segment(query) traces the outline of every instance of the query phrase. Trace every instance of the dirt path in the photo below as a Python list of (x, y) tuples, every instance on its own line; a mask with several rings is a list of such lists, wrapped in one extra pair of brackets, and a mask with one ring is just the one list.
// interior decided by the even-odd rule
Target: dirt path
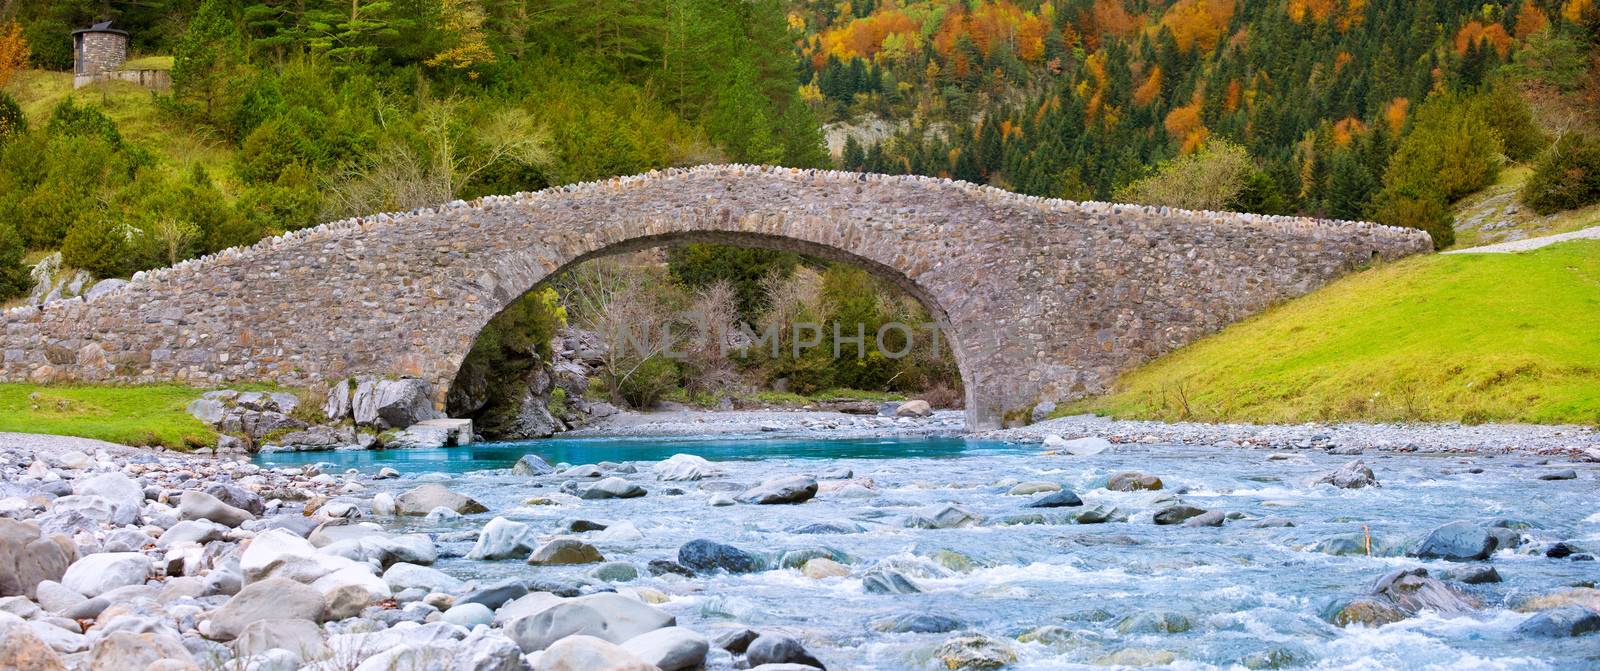
[(1600, 239), (1600, 225), (1572, 232), (1475, 247), (1448, 251), (1444, 254), (1495, 253), (1507, 253), (1531, 250), (1566, 241), (1582, 239)]

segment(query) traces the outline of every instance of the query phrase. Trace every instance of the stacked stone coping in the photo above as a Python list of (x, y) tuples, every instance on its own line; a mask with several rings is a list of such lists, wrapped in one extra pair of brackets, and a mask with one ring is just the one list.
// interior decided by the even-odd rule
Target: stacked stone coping
[[(1092, 201), (1074, 201), (1015, 193), (987, 185), (920, 175), (895, 175), (743, 164), (717, 164), (655, 170), (645, 173), (563, 185), (537, 191), (478, 198), (472, 201), (457, 200), (437, 206), (401, 212), (389, 212), (338, 220), (268, 238), (249, 245), (230, 248), (168, 267), (135, 273), (130, 282), (104, 295), (156, 286), (162, 281), (183, 279), (203, 272), (210, 264), (249, 260), (252, 256), (296, 243), (327, 240), (349, 232), (372, 232), (374, 227), (402, 224), (408, 219), (463, 209), (491, 210), (498, 206), (527, 204), (544, 198), (596, 196), (610, 190), (623, 190), (658, 181), (704, 176), (734, 178), (755, 175), (789, 174), (842, 183), (888, 180), (953, 190), (987, 202), (1040, 209), (1053, 213), (1075, 213), (1091, 215), (1145, 214), (1165, 218), (1201, 219), (1256, 228), (1278, 228), (1298, 233), (1319, 228), (1340, 228), (1417, 237), (1426, 236), (1423, 231), (1362, 221), (1201, 210)], [(6, 311), (7, 317), (32, 315), (35, 310), (84, 298), (76, 297), (39, 306), (14, 307)]]

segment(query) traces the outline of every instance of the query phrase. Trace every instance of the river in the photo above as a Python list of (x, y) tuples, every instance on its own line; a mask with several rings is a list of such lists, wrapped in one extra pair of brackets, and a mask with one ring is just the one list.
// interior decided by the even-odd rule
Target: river
[[(608, 541), (580, 533), (609, 559), (632, 562), (642, 577), (630, 583), (664, 591), (680, 624), (709, 633), (734, 624), (795, 634), (832, 669), (943, 669), (935, 650), (962, 631), (993, 636), (1019, 669), (1064, 669), (1141, 662), (1186, 669), (1264, 668), (1485, 669), (1600, 668), (1600, 635), (1549, 639), (1524, 637), (1513, 630), (1530, 615), (1514, 609), (1523, 600), (1600, 580), (1600, 562), (1546, 558), (1541, 549), (1556, 541), (1600, 548), (1595, 465), (1576, 464), (1580, 478), (1547, 482), (1536, 477), (1557, 468), (1527, 456), (1370, 454), (1363, 456), (1382, 486), (1341, 490), (1313, 481), (1351, 459), (1313, 450), (1261, 450), (1125, 445), (1095, 456), (1045, 455), (1035, 446), (945, 438), (839, 440), (754, 437), (710, 439), (562, 439), (432, 450), (265, 454), (257, 462), (279, 467), (321, 462), (324, 470), (396, 468), (403, 476), (373, 486), (397, 493), (429, 479), (480, 500), (491, 512), (457, 519), (381, 518), (391, 531), (431, 533), (446, 556), (436, 567), (458, 577), (485, 580), (516, 577), (608, 587), (587, 576), (594, 566), (532, 567), (519, 560), (468, 561), (472, 532), (496, 515), (524, 522), (555, 536), (574, 519), (636, 525), (642, 539)], [(1404, 557), (1432, 528), (1458, 520), (1511, 520), (1525, 542), (1490, 558), (1504, 582), (1464, 586), (1484, 606), (1453, 618), (1430, 611), (1382, 627), (1338, 627), (1323, 619), (1332, 602), (1366, 593), (1389, 570), (1420, 566), (1441, 577), (1467, 564)], [(675, 558), (679, 545), (699, 537), (734, 545), (777, 565), (785, 551), (819, 548), (850, 566), (849, 576), (813, 579), (792, 568), (707, 577), (653, 576), (643, 569), (649, 560)], [(638, 472), (621, 476), (650, 490), (643, 498), (581, 501), (556, 494), (565, 478), (515, 475), (507, 468), (527, 452), (565, 464), (628, 463)], [(777, 475), (817, 474), (850, 469), (855, 485), (823, 479), (823, 493), (801, 505), (708, 505), (709, 489), (739, 489)], [(698, 482), (659, 482), (649, 464), (682, 452), (713, 460), (727, 474)], [(1234, 516), (1221, 527), (1157, 526), (1151, 514), (1177, 501)], [(1029, 509), (1033, 496), (1006, 493), (1017, 481), (1056, 483), (1082, 496), (1082, 507)], [(936, 529), (908, 528), (907, 515), (950, 502), (982, 518), (976, 526)], [(956, 629), (937, 633), (881, 632), (886, 619), (908, 614), (945, 616)], [(861, 578), (875, 567), (892, 567), (922, 591), (902, 594), (869, 593)], [(1109, 476), (1130, 469), (1164, 480), (1159, 491), (1119, 492), (1104, 488)], [(1116, 507), (1126, 521), (1076, 525), (1072, 517), (1095, 506)], [(838, 526), (830, 533), (795, 533), (818, 522)], [(1293, 526), (1257, 527), (1264, 518), (1286, 518)], [(527, 505), (540, 496), (559, 505)]]

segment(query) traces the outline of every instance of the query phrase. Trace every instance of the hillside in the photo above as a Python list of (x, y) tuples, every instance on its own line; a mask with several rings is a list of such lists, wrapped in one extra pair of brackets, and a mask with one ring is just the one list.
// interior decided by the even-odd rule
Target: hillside
[(1062, 413), (1090, 411), (1119, 417), (1210, 421), (1291, 422), (1347, 420), (1572, 423), (1600, 423), (1600, 242), (1567, 242), (1526, 253), (1441, 255), (1413, 258), (1353, 275), (1315, 293), (1273, 309), (1151, 363), (1123, 377), (1115, 393), (1076, 404)]

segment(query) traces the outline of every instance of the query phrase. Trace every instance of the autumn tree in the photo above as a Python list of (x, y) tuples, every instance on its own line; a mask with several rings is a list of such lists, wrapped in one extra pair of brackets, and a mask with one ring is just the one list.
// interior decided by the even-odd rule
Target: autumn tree
[(19, 71), (26, 67), (29, 59), (30, 51), (27, 39), (24, 35), (21, 25), (13, 21), (11, 22), (0, 22), (0, 87), (5, 87)]

